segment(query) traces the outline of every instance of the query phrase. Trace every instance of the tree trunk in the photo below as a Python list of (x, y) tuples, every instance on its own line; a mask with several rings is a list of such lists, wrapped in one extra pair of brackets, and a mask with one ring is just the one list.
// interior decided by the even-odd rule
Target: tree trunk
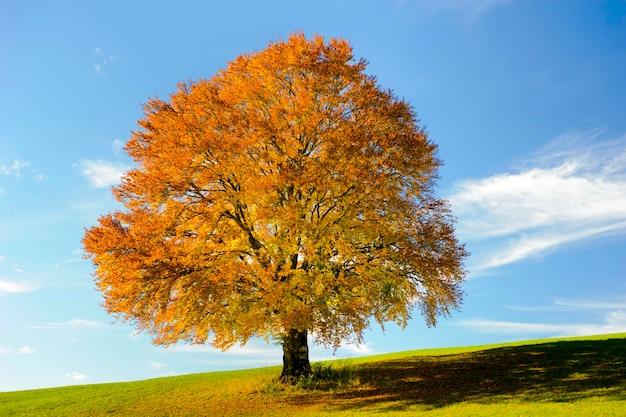
[(283, 336), (283, 368), (281, 378), (282, 382), (295, 382), (296, 379), (302, 376), (308, 376), (311, 372), (311, 368), (309, 360), (309, 356), (307, 336), (307, 330), (290, 329), (288, 333)]

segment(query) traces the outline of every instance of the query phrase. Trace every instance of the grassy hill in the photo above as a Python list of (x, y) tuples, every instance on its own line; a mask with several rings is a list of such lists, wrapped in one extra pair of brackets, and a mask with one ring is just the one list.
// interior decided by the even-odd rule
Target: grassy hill
[(275, 367), (239, 371), (206, 373), (133, 382), (77, 386), (37, 390), (0, 393), (0, 416), (299, 416), (359, 416), (363, 415), (420, 416), (626, 416), (626, 333), (602, 336), (560, 339), (551, 339), (495, 345), (403, 352), (315, 364), (315, 375), (294, 386), (284, 386), (275, 381), (281, 368)]

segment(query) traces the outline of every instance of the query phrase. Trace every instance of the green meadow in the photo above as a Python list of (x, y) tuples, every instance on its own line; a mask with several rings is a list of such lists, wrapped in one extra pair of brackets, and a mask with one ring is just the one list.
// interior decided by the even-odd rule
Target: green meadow
[(626, 416), (626, 333), (608, 335), (561, 339), (548, 339), (496, 345), (410, 351), (314, 364), (314, 374), (292, 386), (286, 386), (277, 382), (280, 366), (239, 371), (196, 374), (133, 382), (75, 386), (58, 388), (0, 393), (0, 416), (290, 416), (492, 416)]

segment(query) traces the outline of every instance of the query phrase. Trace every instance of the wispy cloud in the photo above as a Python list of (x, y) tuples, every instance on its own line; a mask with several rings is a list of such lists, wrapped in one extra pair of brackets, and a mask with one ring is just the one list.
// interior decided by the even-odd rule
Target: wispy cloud
[(582, 312), (586, 313), (591, 312), (601, 312), (613, 310), (622, 310), (626, 311), (626, 296), (608, 298), (579, 300), (577, 299), (555, 299), (551, 305), (525, 305), (521, 306), (517, 305), (504, 305), (503, 307), (509, 310), (517, 311), (530, 312)]
[(181, 344), (168, 347), (167, 351), (177, 354), (191, 354), (195, 357), (194, 361), (200, 361), (207, 364), (218, 364), (223, 367), (226, 363), (237, 367), (248, 366), (263, 366), (276, 365), (281, 363), (282, 353), (281, 347), (274, 344), (268, 344), (262, 339), (252, 339), (245, 346), (236, 345), (225, 351), (211, 347), (210, 345), (199, 345)]
[(30, 327), (33, 329), (44, 329), (49, 330), (67, 332), (65, 331), (78, 332), (91, 331), (96, 330), (100, 330), (108, 328), (110, 326), (106, 323), (101, 321), (78, 319), (75, 319), (64, 322), (47, 322), (43, 325)]
[(128, 338), (136, 342), (137, 341), (141, 339), (142, 335), (141, 331), (135, 330), (126, 335)]
[(550, 334), (569, 333), (578, 326), (567, 324), (555, 324), (533, 323), (506, 321), (471, 319), (472, 320), (464, 320), (454, 323), (458, 325), (471, 328), (481, 333), (500, 334)]
[(154, 371), (158, 372), (160, 375), (165, 376), (173, 376), (179, 374), (174, 370), (169, 368), (169, 366), (163, 363), (150, 360), (145, 360), (144, 363), (146, 366)]
[(313, 360), (317, 361), (330, 360), (340, 358), (347, 358), (365, 355), (372, 355), (377, 353), (370, 343), (364, 343), (360, 345), (349, 343), (342, 343), (340, 347), (336, 350), (319, 345), (315, 345), (311, 346), (311, 356)]
[(113, 152), (116, 156), (120, 156), (124, 154), (124, 147), (126, 144), (126, 142), (120, 139), (117, 139), (113, 140), (112, 145)]
[(555, 300), (551, 305), (541, 306), (503, 306), (511, 310), (529, 312), (551, 312), (584, 313), (582, 317), (600, 317), (594, 321), (590, 320), (566, 323), (540, 323), (475, 319), (458, 321), (454, 324), (470, 328), (480, 333), (501, 334), (540, 334), (556, 336), (569, 336), (603, 334), (626, 332), (626, 301), (623, 297), (603, 300), (596, 299), (580, 300)]
[(621, 300), (557, 300), (554, 302), (555, 306), (572, 309), (581, 310), (586, 310), (590, 309), (597, 310), (607, 310), (622, 309), (626, 311), (626, 298)]
[(435, 14), (445, 12), (451, 12), (465, 15), (469, 23), (474, 22), (480, 15), (497, 6), (504, 3), (510, 2), (512, 0), (400, 0), (396, 3), (398, 8), (416, 7), (421, 11), (430, 14)]
[(515, 311), (536, 312), (546, 312), (550, 311), (569, 312), (583, 312), (591, 310), (599, 311), (612, 310), (626, 310), (626, 297), (608, 299), (604, 297), (601, 299), (589, 299), (585, 300), (567, 299), (557, 299), (550, 305), (534, 305), (528, 306), (506, 305), (503, 306), (504, 308)]
[(180, 353), (215, 353), (240, 356), (259, 356), (272, 357), (276, 356), (280, 349), (279, 347), (271, 346), (264, 347), (260, 346), (254, 346), (253, 344), (243, 345), (245, 346), (235, 345), (224, 352), (209, 345), (198, 345), (182, 344), (180, 345), (175, 345), (169, 348), (170, 351)]
[(158, 362), (149, 360), (147, 360), (143, 362), (150, 368), (156, 371), (160, 371), (164, 370), (165, 367), (163, 363)]
[(86, 375), (79, 372), (72, 372), (65, 375), (65, 378), (68, 379), (75, 381), (79, 381), (87, 379), (87, 377)]
[[(181, 344), (168, 347), (168, 351), (180, 354), (209, 354), (213, 357), (222, 358), (222, 361), (232, 361), (235, 357), (238, 365), (245, 363), (249, 365), (255, 364), (260, 365), (278, 364), (281, 360), (282, 354), (282, 347), (276, 344), (268, 344), (262, 339), (253, 339), (245, 346), (236, 345), (225, 351), (222, 351), (209, 345), (201, 345)], [(351, 357), (363, 355), (370, 355), (376, 353), (371, 345), (366, 343), (359, 346), (348, 343), (342, 344), (340, 348), (335, 351), (316, 344), (310, 339), (309, 344), (311, 359), (315, 361), (334, 359), (341, 357)]]
[(540, 334), (549, 335), (557, 337), (564, 336), (577, 336), (618, 333), (626, 332), (626, 313), (622, 311), (614, 311), (605, 315), (603, 322), (595, 323), (571, 323), (555, 324), (489, 320), (463, 320), (455, 324), (465, 327), (471, 328), (477, 332), (491, 334), (513, 334), (517, 335), (526, 334)]
[(588, 132), (564, 134), (526, 160), (519, 172), (500, 174), (477, 180), (467, 180), (457, 184), (449, 199), (455, 213), (459, 217), (458, 232), (462, 239), (473, 245), (473, 265), (469, 268), (475, 273), (532, 257), (542, 256), (567, 243), (592, 239), (626, 230), (626, 136), (614, 141), (598, 141), (602, 131), (596, 130)]
[(108, 74), (106, 69), (110, 63), (116, 61), (117, 59), (115, 56), (109, 55), (105, 53), (101, 47), (98, 47), (93, 50), (93, 54), (94, 54), (96, 58), (96, 62), (93, 63), (92, 66), (94, 73), (100, 76), (104, 76)]
[(0, 355), (3, 355), (15, 353), (22, 355), (29, 355), (35, 353), (34, 349), (27, 345), (21, 347), (16, 350), (3, 346), (0, 345)]
[(27, 345), (23, 346), (18, 349), (18, 353), (24, 355), (29, 355), (35, 353), (35, 350), (31, 347)]
[(17, 159), (8, 165), (0, 165), (0, 173), (7, 175), (12, 175), (17, 177), (21, 177), (21, 170), (31, 164), (23, 160)]
[(25, 293), (35, 290), (34, 286), (30, 284), (16, 282), (3, 280), (0, 280), (0, 295), (8, 294), (12, 294)]
[(364, 343), (360, 345), (350, 344), (342, 344), (339, 350), (355, 354), (362, 355), (370, 355), (376, 353), (369, 343)]
[(83, 176), (94, 186), (98, 188), (108, 187), (119, 183), (121, 177), (129, 168), (125, 164), (100, 160), (81, 160), (78, 165), (79, 168)]
[(106, 73), (103, 69), (101, 64), (97, 63), (92, 64), (92, 66), (95, 73), (102, 76), (105, 75), (106, 75)]
[(72, 264), (74, 263), (81, 262), (82, 260), (82, 258), (78, 257), (77, 258), (73, 258), (61, 260), (54, 264), (54, 268), (56, 269), (68, 264)]

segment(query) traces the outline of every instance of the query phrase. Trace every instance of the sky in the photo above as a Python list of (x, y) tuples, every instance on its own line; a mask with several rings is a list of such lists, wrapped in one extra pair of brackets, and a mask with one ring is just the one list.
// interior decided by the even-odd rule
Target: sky
[[(383, 331), (373, 323), (362, 346), (344, 345), (334, 355), (339, 358), (425, 348), (484, 344), (540, 338), (626, 332), (626, 27), (626, 3), (622, 0), (514, 0), (242, 1), (87, 1), (5, 0), (0, 3), (0, 391), (92, 383), (138, 380), (164, 376), (281, 364), (281, 346), (259, 339), (223, 352), (204, 345), (153, 346), (149, 337), (106, 313), (93, 283), (93, 265), (84, 258), (80, 241), (85, 229), (95, 224), (99, 216), (118, 208), (109, 189), (132, 164), (122, 148), (142, 116), (142, 103), (155, 96), (166, 99), (180, 81), (209, 78), (241, 53), (257, 51), (295, 31), (349, 40), (356, 56), (368, 59), (367, 73), (413, 106), (443, 159), (437, 195), (449, 200), (457, 222), (457, 235), (470, 252), (463, 307), (430, 329), (417, 311), (405, 330), (389, 324)], [(333, 351), (311, 344), (311, 360), (332, 359)]]

